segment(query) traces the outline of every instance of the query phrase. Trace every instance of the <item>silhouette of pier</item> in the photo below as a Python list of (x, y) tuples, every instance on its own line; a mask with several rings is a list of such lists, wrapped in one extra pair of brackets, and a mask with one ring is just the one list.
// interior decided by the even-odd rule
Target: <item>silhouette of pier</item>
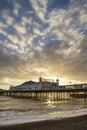
[(51, 90), (27, 90), (17, 91), (13, 91), (9, 90), (0, 92), (0, 94), (7, 96), (17, 97), (22, 98), (38, 98), (36, 99), (40, 98), (44, 99), (45, 97), (46, 99), (51, 98), (55, 100), (56, 99), (62, 100), (65, 99), (69, 100), (68, 99), (77, 98), (81, 99), (79, 98), (84, 98), (85, 101), (87, 97), (87, 88), (79, 89), (81, 88), (77, 89), (73, 89), (69, 88), (68, 89), (64, 88), (66, 89)]

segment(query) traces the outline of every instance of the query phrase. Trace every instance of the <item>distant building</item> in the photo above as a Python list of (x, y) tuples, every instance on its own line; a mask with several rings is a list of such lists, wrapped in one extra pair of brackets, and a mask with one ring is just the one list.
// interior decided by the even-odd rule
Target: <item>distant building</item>
[(74, 85), (74, 89), (83, 89), (83, 84), (74, 84), (73, 87)]
[(59, 80), (58, 78), (55, 82), (53, 79), (44, 79), (40, 77), (39, 80), (39, 82), (32, 81), (28, 81), (20, 85), (16, 86), (11, 86), (10, 89), (11, 91), (15, 91), (26, 90), (52, 90), (50, 89), (54, 90), (59, 88)]
[(87, 88), (87, 84), (83, 84), (83, 88)]
[(80, 89), (87, 88), (87, 84), (73, 84), (71, 85), (65, 85), (65, 88), (78, 89)]

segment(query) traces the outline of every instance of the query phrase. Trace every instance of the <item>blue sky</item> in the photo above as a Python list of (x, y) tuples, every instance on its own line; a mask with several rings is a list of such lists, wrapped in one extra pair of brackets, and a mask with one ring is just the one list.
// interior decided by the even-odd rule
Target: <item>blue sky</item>
[(0, 79), (1, 87), (5, 85), (10, 84), (18, 84), (25, 81), (25, 80), (36, 79), (41, 76), (44, 77), (59, 77), (61, 85), (70, 81), (74, 82), (87, 82), (87, 1), (85, 0), (1, 0), (0, 3)]

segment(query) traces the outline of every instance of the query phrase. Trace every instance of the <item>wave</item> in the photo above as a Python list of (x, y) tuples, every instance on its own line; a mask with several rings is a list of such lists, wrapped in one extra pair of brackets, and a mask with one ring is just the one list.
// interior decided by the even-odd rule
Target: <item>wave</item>
[(0, 102), (6, 102), (11, 100), (0, 100)]
[(87, 109), (80, 109), (82, 110), (77, 110), (69, 112), (68, 110), (66, 113), (66, 111), (62, 113), (55, 113), (57, 112), (43, 115), (36, 115), (28, 116), (30, 115), (24, 116), (13, 116), (15, 117), (11, 116), (13, 117), (0, 118), (0, 126), (5, 125), (19, 124), (22, 123), (33, 122), (45, 120), (52, 120), (59, 119), (67, 117), (73, 117), (87, 114)]

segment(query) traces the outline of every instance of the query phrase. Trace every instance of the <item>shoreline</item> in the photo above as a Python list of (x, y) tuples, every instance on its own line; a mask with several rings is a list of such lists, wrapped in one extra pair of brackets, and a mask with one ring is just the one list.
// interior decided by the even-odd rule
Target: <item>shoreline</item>
[(14, 124), (10, 125), (0, 126), (0, 130), (87, 130), (87, 114), (84, 115), (83, 115), (72, 117), (66, 117), (61, 119), (57, 119), (47, 120), (41, 121), (31, 122), (18, 124)]

